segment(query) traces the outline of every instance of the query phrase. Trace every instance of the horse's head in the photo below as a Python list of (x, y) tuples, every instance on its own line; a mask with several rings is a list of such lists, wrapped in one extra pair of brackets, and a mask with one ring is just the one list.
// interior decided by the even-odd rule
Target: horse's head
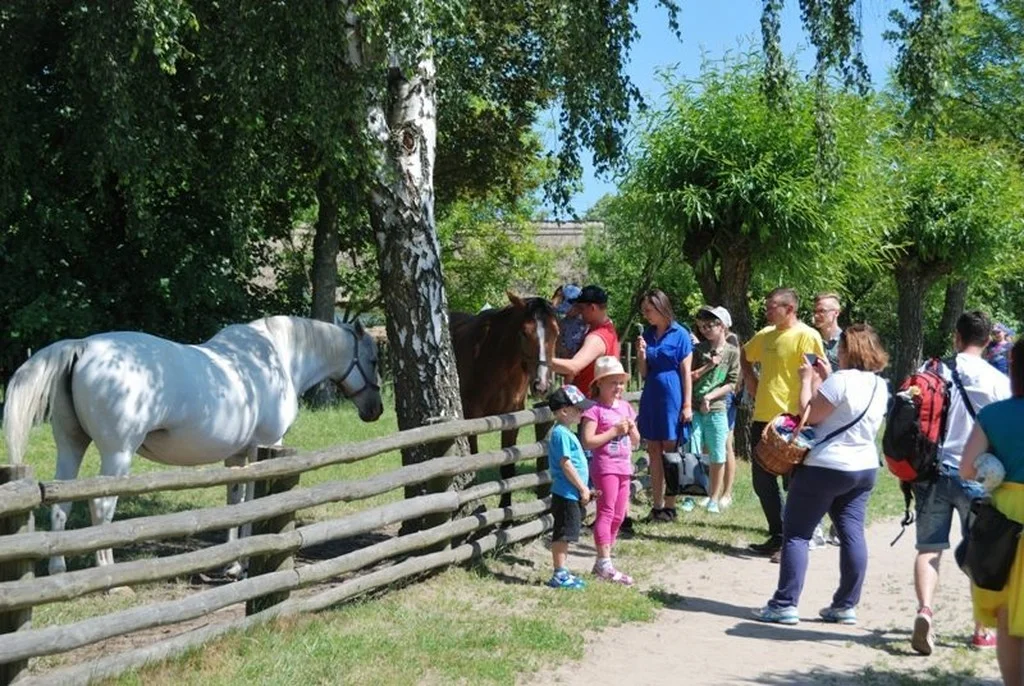
[(341, 387), (343, 394), (356, 405), (360, 418), (364, 421), (376, 421), (383, 413), (383, 405), (380, 393), (380, 382), (378, 368), (378, 350), (375, 340), (365, 330), (357, 319), (353, 324), (340, 324), (342, 329), (352, 334), (352, 358), (339, 376), (334, 377)]
[(535, 297), (524, 299), (508, 291), (509, 302), (522, 315), (520, 329), (523, 345), (524, 359), (528, 360), (528, 368), (532, 373), (530, 389), (534, 394), (546, 394), (549, 388), (550, 362), (554, 356), (559, 330), (558, 318), (550, 302), (542, 298)]

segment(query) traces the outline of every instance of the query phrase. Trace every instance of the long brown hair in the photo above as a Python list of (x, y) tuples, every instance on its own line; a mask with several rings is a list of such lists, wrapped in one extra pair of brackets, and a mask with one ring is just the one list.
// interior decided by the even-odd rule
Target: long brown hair
[(659, 289), (653, 289), (646, 292), (641, 299), (641, 306), (645, 301), (650, 303), (653, 308), (670, 322), (674, 322), (676, 318), (669, 298), (664, 292)]
[(863, 371), (878, 372), (882, 370), (888, 365), (889, 357), (874, 329), (869, 324), (855, 324), (844, 329), (840, 337), (840, 351), (845, 351), (846, 364), (848, 369), (857, 369)]

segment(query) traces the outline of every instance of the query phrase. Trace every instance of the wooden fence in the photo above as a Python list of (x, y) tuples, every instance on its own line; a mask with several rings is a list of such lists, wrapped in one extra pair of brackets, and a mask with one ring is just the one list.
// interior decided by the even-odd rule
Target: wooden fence
[[(301, 454), (289, 449), (261, 449), (258, 461), (245, 467), (158, 472), (126, 477), (98, 477), (72, 481), (34, 481), (26, 465), (0, 467), (0, 686), (52, 683), (83, 684), (186, 651), (227, 632), (251, 627), (274, 618), (321, 609), (425, 572), (466, 561), (509, 544), (534, 538), (550, 528), (545, 435), (550, 427), (551, 413), (546, 407), (484, 418), (452, 421), (404, 431), (382, 438)], [(255, 481), (257, 498), (251, 502), (130, 519), (68, 531), (34, 531), (32, 513), (38, 506), (112, 495), (122, 496), (225, 485)], [(147, 604), (67, 624), (31, 629), (32, 607), (117, 588), (173, 579), (220, 568), (240, 558), (249, 558), (249, 576), (245, 580), (200, 591), (181, 599)], [(299, 489), (300, 474), (331, 465), (354, 462), (403, 448), (534, 424), (536, 442), (472, 456), (446, 456), (356, 481), (334, 481)], [(193, 551), (34, 578), (35, 562), (56, 555), (79, 554), (230, 528), (252, 523), (253, 536)], [(446, 478), (536, 458), (537, 473), (479, 484), (462, 491), (436, 492), (297, 527), (295, 511), (330, 503), (361, 500), (416, 484), (443, 483)], [(41, 674), (26, 671), (30, 659), (76, 649), (119, 636), (196, 619), (241, 602), (246, 604), (246, 617), (207, 625), (158, 642)], [(296, 567), (294, 553), (308, 547), (371, 532), (408, 520), (441, 515), (439, 524), (415, 533), (393, 538), (328, 559)], [(450, 515), (483, 498), (533, 488), (537, 499), (452, 520)], [(318, 592), (291, 598), (290, 592), (340, 578), (344, 580)]]

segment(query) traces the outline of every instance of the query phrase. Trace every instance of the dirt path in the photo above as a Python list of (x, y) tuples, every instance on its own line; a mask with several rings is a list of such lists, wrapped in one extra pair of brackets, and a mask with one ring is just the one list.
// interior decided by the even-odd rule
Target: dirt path
[(944, 556), (936, 612), (937, 649), (931, 657), (922, 657), (910, 650), (909, 637), (916, 606), (912, 582), (913, 530), (909, 530), (893, 548), (889, 544), (899, 525), (890, 520), (868, 528), (869, 559), (868, 577), (858, 612), (859, 624), (853, 628), (822, 623), (817, 618), (818, 609), (829, 604), (838, 576), (838, 547), (813, 551), (801, 604), (801, 624), (791, 627), (761, 624), (750, 618), (750, 608), (764, 604), (776, 585), (778, 566), (737, 549), (734, 555), (710, 555), (701, 560), (688, 560), (659, 578), (657, 592), (664, 592), (666, 609), (650, 624), (633, 624), (605, 630), (589, 638), (582, 662), (567, 664), (554, 673), (554, 682), (566, 684), (839, 684), (1000, 684), (993, 651), (981, 653), (964, 648), (972, 626), (968, 584), (948, 553)]

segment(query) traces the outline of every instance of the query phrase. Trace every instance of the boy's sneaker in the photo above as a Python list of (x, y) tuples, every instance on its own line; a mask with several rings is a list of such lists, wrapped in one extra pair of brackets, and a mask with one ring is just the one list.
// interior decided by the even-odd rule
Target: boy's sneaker
[(855, 625), (857, 620), (855, 608), (847, 608), (843, 609), (835, 608), (830, 606), (821, 610), (818, 614), (824, 622), (832, 623), (836, 623), (844, 625)]
[(596, 578), (602, 580), (621, 584), (627, 586), (632, 586), (634, 582), (633, 578), (615, 569), (611, 564), (603, 565), (596, 563), (592, 571)]
[(556, 571), (546, 585), (553, 588), (570, 589), (580, 589), (584, 587), (586, 582), (564, 569), (561, 569)]
[(928, 656), (934, 651), (934, 640), (932, 634), (932, 620), (933, 614), (931, 609), (927, 607), (921, 607), (918, 612), (915, 618), (911, 642), (912, 647), (917, 653)]
[(706, 507), (706, 512), (713, 514), (720, 514), (721, 510), (719, 502), (712, 500), (708, 500)]
[(788, 607), (777, 608), (767, 605), (763, 607), (754, 609), (752, 613), (755, 619), (762, 622), (789, 625), (795, 625), (799, 623), (799, 613), (797, 608), (792, 606)]
[(690, 512), (694, 510), (696, 505), (694, 499), (689, 497), (685, 497), (681, 504), (679, 508), (684, 512)]

